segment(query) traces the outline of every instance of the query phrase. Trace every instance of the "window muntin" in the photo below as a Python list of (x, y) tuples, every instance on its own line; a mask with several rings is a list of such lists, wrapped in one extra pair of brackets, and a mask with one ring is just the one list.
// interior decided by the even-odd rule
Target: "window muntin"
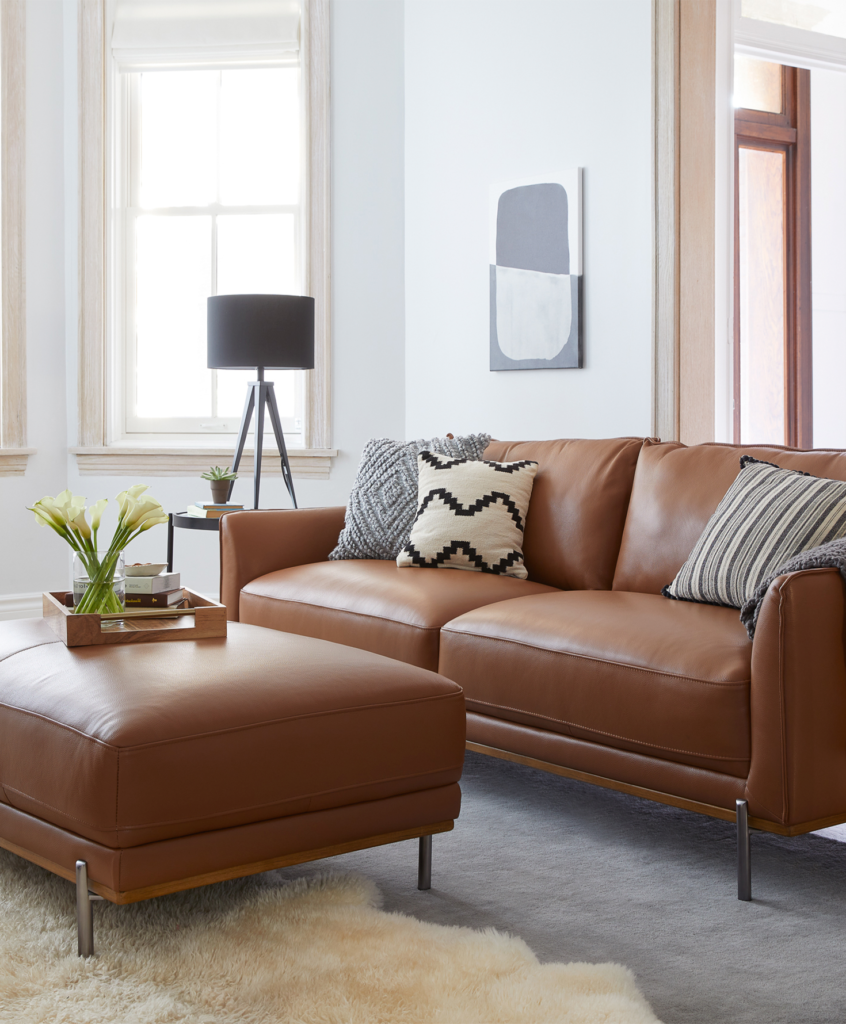
[[(243, 408), (246, 381), (255, 377), (252, 371), (208, 370), (205, 352), (206, 296), (240, 292), (302, 293), (303, 287), (303, 245), (300, 72), (297, 66), (267, 68), (139, 72), (122, 75), (128, 124), (124, 136), (126, 198), (123, 221), (124, 372), (125, 384), (124, 434), (234, 434)], [(296, 446), (302, 432), (304, 377), (302, 371), (272, 371), (284, 429)]]

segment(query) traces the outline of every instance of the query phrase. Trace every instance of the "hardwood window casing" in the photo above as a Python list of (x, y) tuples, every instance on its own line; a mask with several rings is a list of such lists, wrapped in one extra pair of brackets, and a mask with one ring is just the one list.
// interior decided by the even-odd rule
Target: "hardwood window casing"
[(810, 71), (784, 66), (782, 79), (783, 101), (781, 114), (741, 108), (735, 113), (734, 302), (734, 398), (733, 423), (735, 443), (759, 440), (741, 436), (741, 356), (740, 189), (739, 161), (741, 148), (785, 154), (784, 186), (784, 437), (781, 443), (797, 448), (811, 448), (813, 442), (812, 379), (810, 116)]

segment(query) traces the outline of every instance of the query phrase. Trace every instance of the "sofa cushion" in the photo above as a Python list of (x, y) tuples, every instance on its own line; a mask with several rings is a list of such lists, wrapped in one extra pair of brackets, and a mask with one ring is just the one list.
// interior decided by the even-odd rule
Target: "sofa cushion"
[(189, 642), (122, 644), (67, 648), (40, 619), (41, 644), (34, 629), (20, 630), (18, 622), (0, 622), (0, 649), (8, 654), (0, 663), (0, 788), (12, 807), (111, 848), (127, 848), (177, 837), (378, 800), (455, 784), (461, 776), (464, 742), (464, 704), (459, 687), (437, 675), (348, 648), (230, 622), (227, 637)]
[(676, 575), (691, 553), (711, 516), (737, 476), (740, 457), (746, 455), (787, 468), (834, 480), (846, 480), (846, 453), (833, 451), (798, 451), (776, 447), (706, 444), (688, 447), (675, 442), (662, 443), (646, 440), (638, 462), (613, 585), (614, 590), (658, 594)]
[(350, 560), (314, 563), (276, 571), (252, 581), (243, 588), (240, 598), (240, 621), (328, 640), (380, 654), (437, 671), (440, 627), (447, 621), (482, 605), (526, 595), (555, 592), (553, 588), (512, 577), (466, 572), (449, 572), (428, 568), (410, 570), (382, 560)]
[(472, 611), (446, 624), (442, 632), (440, 672), (463, 686), (468, 710), (538, 728), (741, 777), (747, 775), (750, 755), (750, 666), (752, 645), (734, 609), (672, 601), (653, 595), (596, 591), (549, 594), (502, 602)]
[(525, 518), (528, 510), (532, 487), (538, 464), (524, 461), (500, 463), (496, 462), (448, 459), (435, 453), (423, 452), (418, 456), (419, 476), (418, 512), (407, 544), (396, 560), (399, 567), (450, 568), (527, 578), (522, 549)]
[(530, 460), (539, 462), (525, 527), (523, 551), (529, 579), (563, 589), (586, 590), (611, 588), (634, 475), (642, 440), (633, 437), (596, 440), (563, 440), (512, 442), (491, 441), (484, 458), (494, 461)]

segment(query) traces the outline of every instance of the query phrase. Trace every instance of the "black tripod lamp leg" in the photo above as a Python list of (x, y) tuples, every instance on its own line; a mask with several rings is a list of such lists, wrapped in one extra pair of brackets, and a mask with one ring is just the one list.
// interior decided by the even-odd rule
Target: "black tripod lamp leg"
[(254, 498), (253, 509), (259, 509), (259, 502), (263, 440), (266, 385), (261, 384), (256, 388), (254, 444)]
[[(236, 473), (239, 466), (245, 445), (255, 401), (255, 394), (253, 386), (249, 385), (248, 391), (242, 416), (236, 446), (236, 452), (231, 469), (233, 473)], [(227, 497), (227, 501), (230, 500), (235, 481), (233, 479), (230, 483)]]
[(267, 398), (268, 410), (280, 455), (283, 478), (294, 508), (298, 508), (294, 488), (292, 474), (289, 462), (287, 450), (275, 395), (275, 389), (271, 386), (267, 392)]

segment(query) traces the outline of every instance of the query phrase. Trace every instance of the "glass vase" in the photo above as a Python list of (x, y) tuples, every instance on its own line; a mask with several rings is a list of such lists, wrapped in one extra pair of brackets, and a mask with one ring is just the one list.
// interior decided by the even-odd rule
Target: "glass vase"
[(125, 611), (125, 581), (124, 552), (112, 553), (99, 551), (95, 553), (75, 554), (73, 564), (73, 600), (75, 613), (95, 613), (100, 614), (119, 613)]

